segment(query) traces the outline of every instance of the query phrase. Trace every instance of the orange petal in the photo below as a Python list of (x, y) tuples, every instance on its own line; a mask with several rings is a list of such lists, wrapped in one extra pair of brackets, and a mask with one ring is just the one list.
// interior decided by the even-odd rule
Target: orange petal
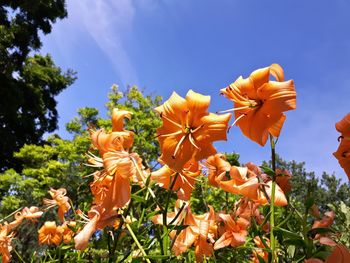
[(320, 259), (316, 258), (309, 258), (311, 259), (307, 259), (306, 258), (305, 263), (324, 263), (324, 261)]
[(112, 111), (112, 131), (115, 132), (123, 131), (124, 129), (124, 119), (126, 118), (130, 120), (133, 113), (129, 111), (123, 110), (119, 110), (115, 108)]
[(290, 191), (292, 187), (290, 183), (291, 177), (292, 177), (290, 173), (286, 170), (277, 169), (276, 172), (276, 181), (279, 186), (284, 193), (286, 193)]
[[(175, 92), (174, 91), (168, 100), (164, 102), (164, 104), (155, 108), (155, 111), (162, 115), (166, 115), (166, 118), (162, 118), (163, 122), (163, 126), (170, 130), (166, 133), (169, 133), (179, 129), (178, 125), (181, 125), (180, 126), (184, 125), (185, 119), (185, 115), (188, 110), (187, 103), (185, 99), (180, 96)], [(173, 124), (177, 122), (177, 126)]]
[(208, 114), (207, 112), (210, 102), (210, 96), (206, 96), (195, 92), (193, 90), (189, 90), (186, 96), (187, 106), (190, 112), (190, 116), (189, 118), (194, 121), (194, 122), (190, 123), (195, 126), (201, 125), (200, 124), (195, 122), (202, 117)]
[(279, 120), (277, 121), (273, 124), (272, 124), (268, 130), (269, 133), (275, 137), (279, 137), (280, 136), (280, 132), (281, 130), (285, 120), (286, 120), (286, 118), (285, 114), (282, 114)]
[(332, 246), (336, 246), (338, 244), (330, 238), (326, 236), (321, 236), (319, 240), (320, 243), (324, 245)]
[(151, 180), (156, 181), (160, 187), (167, 189), (169, 189), (171, 177), (175, 172), (168, 167), (168, 166), (165, 165), (159, 169), (158, 170), (151, 173)]
[(198, 135), (197, 132), (194, 137), (199, 139), (200, 141), (201, 137), (200, 136), (206, 137), (207, 135), (207, 139), (211, 142), (221, 140), (227, 140), (227, 136), (228, 122), (229, 122), (232, 115), (230, 113), (219, 115), (211, 113), (208, 114), (200, 119), (200, 123), (202, 123), (203, 127), (202, 129), (198, 131)]
[(284, 81), (284, 72), (282, 67), (278, 64), (272, 64), (270, 67), (270, 74), (275, 77), (277, 81)]
[(349, 250), (343, 245), (339, 244), (335, 246), (331, 255), (326, 259), (325, 263), (346, 263), (350, 262), (350, 254)]
[[(277, 206), (286, 206), (288, 203), (284, 193), (280, 187), (276, 183), (275, 190), (275, 197), (274, 204)], [(264, 205), (268, 204), (268, 201), (265, 196), (262, 192), (259, 192), (260, 197), (257, 201), (258, 204)], [(267, 195), (271, 198), (272, 185), (272, 181), (268, 181), (266, 185), (267, 185), (265, 188)]]
[(345, 137), (350, 137), (350, 113), (348, 113), (344, 118), (335, 124), (336, 129)]
[(99, 214), (97, 214), (84, 226), (83, 230), (78, 233), (74, 238), (75, 245), (75, 249), (80, 250), (85, 250), (88, 245), (89, 240), (93, 234), (94, 234), (97, 229), (97, 223), (99, 219)]
[(326, 228), (332, 225), (335, 217), (335, 215), (334, 211), (329, 211), (325, 213), (325, 214), (321, 220), (316, 220), (313, 225), (312, 228), (312, 229), (317, 228)]
[(350, 181), (350, 140), (346, 139), (342, 139), (338, 148), (336, 152), (333, 153), (333, 154), (337, 159), (341, 167), (343, 168), (349, 179)]
[(208, 169), (208, 183), (213, 186), (218, 187), (218, 182), (217, 184), (216, 179), (220, 174), (225, 173), (230, 170), (231, 166), (229, 162), (227, 162), (225, 156), (222, 154), (216, 154), (207, 158), (205, 165)]
[(214, 250), (217, 250), (230, 245), (233, 237), (232, 238), (232, 233), (230, 232), (226, 232), (215, 242), (214, 246)]
[(254, 71), (253, 71), (249, 77), (249, 79), (251, 79), (254, 84), (254, 86), (255, 90), (256, 90), (264, 84), (268, 82), (270, 77), (270, 68), (268, 67), (264, 67), (266, 68), (261, 68)]
[(204, 255), (209, 257), (210, 256), (212, 255), (213, 251), (213, 246), (212, 244), (207, 242), (206, 238), (199, 238), (199, 239), (196, 246), (195, 251), (196, 262), (202, 262), (204, 258)]
[(221, 188), (225, 191), (236, 194), (240, 194), (253, 200), (256, 200), (258, 197), (258, 189), (260, 185), (257, 178), (252, 178), (252, 179), (240, 185), (236, 185), (235, 180), (223, 181), (222, 180), (219, 184), (220, 188)]

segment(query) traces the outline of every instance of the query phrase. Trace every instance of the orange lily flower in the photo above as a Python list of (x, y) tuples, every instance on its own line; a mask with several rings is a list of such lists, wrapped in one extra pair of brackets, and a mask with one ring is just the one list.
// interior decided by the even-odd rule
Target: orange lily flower
[(336, 123), (336, 128), (341, 134), (341, 135), (338, 140), (340, 140), (340, 144), (336, 152), (332, 154), (337, 158), (340, 165), (344, 170), (350, 181), (350, 113), (348, 113), (342, 120)]
[(74, 237), (75, 249), (80, 250), (85, 250), (88, 245), (89, 240), (92, 236), (98, 229), (102, 229), (108, 225), (112, 226), (118, 216), (118, 212), (111, 210), (107, 211), (107, 210), (100, 206), (93, 206), (90, 210), (87, 216), (83, 214), (80, 210), (77, 211), (79, 216), (83, 218), (87, 222), (83, 229)]
[(290, 191), (292, 187), (290, 182), (292, 175), (286, 170), (276, 169), (276, 182), (284, 193), (290, 192)]
[(24, 219), (26, 219), (30, 220), (34, 222), (36, 218), (38, 218), (42, 216), (43, 212), (38, 210), (40, 209), (39, 208), (34, 206), (30, 207), (31, 208), (25, 207), (22, 210), (22, 211), (16, 213), (14, 217), (15, 219), (15, 220), (9, 223), (8, 226), (11, 230), (21, 224)]
[(208, 171), (208, 183), (213, 186), (218, 187), (219, 187), (218, 182), (217, 184), (216, 180), (218, 177), (222, 178), (222, 174), (226, 174), (226, 172), (230, 171), (231, 166), (229, 162), (226, 161), (226, 159), (225, 155), (221, 154), (216, 154), (207, 158), (205, 165), (207, 167)]
[[(250, 222), (252, 217), (253, 218), (254, 218), (257, 224), (261, 225), (264, 221), (264, 217), (260, 212), (258, 208), (259, 204), (245, 197), (243, 197), (235, 203), (235, 209), (234, 214), (236, 217), (240, 217), (245, 219), (249, 221)], [(269, 231), (269, 225), (267, 222), (264, 226), (262, 226), (263, 230), (267, 232)]]
[[(252, 163), (249, 163), (248, 166), (242, 167), (232, 166), (230, 170), (230, 174), (231, 180), (224, 181), (220, 180), (223, 178), (224, 174), (223, 174), (216, 179), (220, 187), (225, 191), (236, 194), (239, 194), (249, 198), (259, 204), (264, 205), (268, 204), (268, 201), (265, 195), (261, 189), (262, 184), (263, 183), (259, 182), (258, 175), (260, 173), (260, 169)], [(275, 206), (283, 206), (287, 205), (287, 201), (285, 196), (283, 192), (280, 187), (276, 184), (275, 199)], [(271, 193), (272, 180), (264, 184), (266, 193), (270, 199)]]
[(141, 171), (142, 167), (139, 166), (137, 171), (135, 164), (140, 165), (139, 161), (140, 157), (135, 153), (130, 154), (123, 151), (117, 152), (107, 152), (104, 156), (104, 163), (105, 171), (107, 171), (107, 174), (113, 176), (113, 177), (106, 193), (106, 196), (103, 200), (102, 206), (107, 210), (121, 208), (127, 204), (130, 200), (131, 196), (131, 191), (130, 180), (139, 177), (138, 171)]
[(92, 132), (91, 136), (93, 144), (99, 151), (102, 159), (90, 153), (89, 163), (94, 167), (104, 167), (103, 171), (94, 172), (94, 180), (90, 186), (94, 196), (94, 204), (99, 205), (107, 211), (123, 207), (130, 201), (131, 193), (130, 181), (138, 182), (142, 186), (145, 180), (145, 176), (141, 158), (135, 153), (129, 153), (128, 151), (131, 147), (133, 143), (134, 133), (130, 131), (124, 130), (124, 124), (123, 122), (125, 118), (131, 119), (132, 112), (114, 109), (112, 113), (112, 133), (107, 133), (102, 130)]
[[(283, 112), (296, 109), (296, 95), (293, 80), (284, 81), (284, 73), (282, 68), (277, 64), (272, 64), (271, 66), (255, 70), (248, 78), (244, 79), (240, 77), (233, 83), (221, 90), (221, 94), (225, 95), (229, 99), (234, 102), (234, 109), (230, 110), (235, 112), (235, 122), (240, 128), (244, 135), (263, 146), (265, 145), (269, 134), (278, 137), (286, 117)], [(277, 81), (269, 80), (271, 74)]]
[(325, 213), (324, 217), (320, 220), (316, 220), (313, 224), (312, 229), (317, 228), (326, 228), (332, 225), (335, 217), (335, 215), (334, 211), (329, 211)]
[(226, 177), (223, 173), (218, 177), (216, 179), (217, 184), (218, 182), (219, 187), (228, 192), (236, 194), (240, 194), (253, 200), (257, 200), (259, 188), (261, 184), (255, 174), (250, 173), (248, 167), (244, 167), (232, 166), (230, 170), (230, 174), (231, 180), (225, 180), (227, 181), (221, 180)]
[(52, 198), (52, 200), (46, 199), (46, 198), (43, 200), (44, 204), (48, 206), (48, 209), (57, 205), (58, 207), (58, 216), (61, 221), (64, 221), (64, 214), (70, 210), (71, 206), (69, 203), (69, 199), (66, 195), (67, 191), (65, 188), (60, 188), (56, 190), (52, 188), (47, 192), (49, 192)]
[(325, 263), (336, 263), (334, 262), (341, 263), (345, 263), (350, 262), (350, 252), (344, 245), (338, 244), (334, 247), (334, 248), (331, 255), (326, 259)]
[(72, 221), (68, 222), (64, 222), (61, 227), (62, 227), (63, 231), (62, 236), (64, 245), (70, 243), (75, 233), (74, 232), (71, 228), (76, 226), (76, 222)]
[(324, 263), (324, 261), (320, 259), (316, 258), (309, 258), (311, 259), (307, 259), (303, 262), (308, 263)]
[(212, 143), (215, 141), (227, 139), (226, 133), (229, 119), (231, 118), (231, 114), (219, 115), (207, 112), (210, 101), (210, 96), (205, 96), (189, 90), (185, 99), (174, 92), (168, 100), (162, 105), (154, 109), (160, 114), (163, 121), (163, 125), (157, 129), (158, 138), (162, 154), (159, 159), (164, 164), (175, 171), (180, 172), (185, 164), (192, 159), (199, 161), (217, 152)]
[[(202, 262), (205, 256), (209, 256), (213, 254), (213, 249), (214, 237), (216, 236), (217, 228), (215, 224), (215, 213), (212, 207), (209, 206), (210, 211), (208, 213), (201, 215), (193, 215), (190, 209), (189, 204), (186, 208), (186, 214), (184, 218), (183, 225), (189, 225), (186, 229), (182, 230), (180, 234), (176, 238), (173, 248), (174, 253), (178, 256), (184, 252), (193, 245), (195, 246), (195, 256), (197, 262)], [(170, 236), (175, 239), (175, 231), (171, 231)]]
[(3, 225), (0, 224), (0, 255), (2, 255), (2, 261), (3, 263), (7, 263), (10, 262), (11, 258), (12, 243), (12, 239), (14, 236), (14, 232), (10, 233), (11, 231), (11, 229), (7, 223), (6, 223)]
[[(255, 245), (259, 248), (254, 250), (253, 257), (251, 262), (254, 263), (260, 263), (260, 261), (258, 255), (266, 262), (268, 262), (268, 253), (266, 250), (262, 250), (266, 248), (264, 244), (258, 235), (254, 239), (254, 241)], [(270, 241), (266, 238), (264, 238), (264, 240), (269, 249), (270, 246)]]
[(64, 230), (61, 226), (56, 226), (56, 223), (53, 221), (46, 221), (44, 225), (40, 228), (38, 232), (39, 236), (39, 244), (41, 245), (45, 244), (50, 245), (54, 245), (58, 246), (61, 243)]
[[(317, 228), (327, 228), (332, 225), (334, 221), (335, 215), (334, 211), (330, 211), (326, 212), (321, 220), (316, 220), (313, 224), (312, 229)], [(320, 243), (325, 245), (334, 246), (336, 245), (332, 238), (325, 234), (316, 234), (314, 240), (319, 240)]]
[[(114, 208), (121, 208), (127, 204), (130, 200), (131, 194), (130, 180), (132, 179), (134, 182), (138, 182), (142, 185), (144, 179), (139, 177), (146, 175), (140, 175), (139, 172), (143, 169), (140, 157), (135, 153), (130, 153), (123, 151), (117, 151), (115, 152), (107, 152), (104, 156), (103, 161), (105, 169), (94, 173), (94, 181), (90, 184), (90, 188), (94, 196), (94, 204), (98, 205), (102, 205), (108, 210)], [(135, 164), (139, 167), (138, 172), (135, 166)]]
[[(172, 190), (177, 192), (177, 197), (182, 200), (189, 200), (196, 181), (196, 177), (197, 177), (202, 173), (200, 172), (198, 162), (193, 161), (189, 160), (191, 161), (187, 162), (181, 172), (178, 173), (176, 180), (172, 188)], [(167, 189), (169, 189), (171, 184), (174, 179), (177, 172), (176, 172), (171, 169), (165, 164), (163, 167), (156, 171), (151, 174), (151, 179), (157, 182), (160, 187)]]
[(312, 258), (305, 260), (305, 263), (346, 263), (350, 262), (350, 252), (345, 246), (340, 244), (336, 244), (333, 249), (331, 254), (327, 257), (325, 261), (322, 260), (317, 258)]
[(43, 213), (42, 211), (39, 211), (39, 208), (35, 206), (31, 206), (30, 208), (26, 207), (25, 206), (20, 214), (18, 213), (15, 217), (18, 215), (18, 216), (22, 216), (26, 219), (32, 220), (41, 217)]
[(350, 138), (349, 140), (345, 139), (341, 139), (340, 145), (339, 146), (336, 152), (333, 153), (333, 154), (337, 159), (341, 167), (343, 168), (349, 179), (350, 181)]
[(91, 136), (93, 145), (99, 150), (101, 157), (107, 152), (119, 151), (124, 150), (128, 151), (131, 147), (133, 143), (134, 137), (134, 133), (131, 131), (124, 130), (124, 119), (126, 118), (130, 119), (132, 114), (131, 112), (123, 110), (113, 109), (112, 114), (112, 133), (107, 133), (102, 129), (95, 131), (91, 131)]
[(223, 233), (219, 239), (215, 242), (214, 249), (216, 250), (224, 247), (229, 246), (235, 247), (243, 245), (246, 241), (246, 238), (248, 234), (247, 228), (250, 224), (249, 221), (243, 218), (239, 218), (235, 220), (233, 219), (231, 215), (225, 214), (220, 213), (218, 216), (221, 222), (222, 220), (224, 224), (224, 226)]
[[(275, 206), (285, 206), (289, 203), (288, 202), (284, 193), (277, 183), (276, 185), (275, 188), (275, 198), (274, 202)], [(259, 191), (259, 196), (256, 202), (262, 205), (266, 205), (270, 203), (269, 202), (266, 197), (264, 193), (261, 191)], [(265, 184), (265, 189), (269, 199), (271, 199), (272, 185), (272, 181), (270, 181)]]
[[(186, 251), (193, 245), (195, 246), (195, 253), (196, 259), (199, 263), (203, 260), (204, 256), (209, 256), (212, 254), (213, 250), (214, 237), (216, 236), (217, 228), (215, 224), (215, 213), (212, 207), (209, 206), (210, 211), (202, 215), (193, 215), (190, 208), (188, 203), (178, 216), (177, 215), (180, 211), (180, 207), (182, 203), (181, 200), (177, 200), (175, 207), (175, 211), (167, 214), (166, 221), (168, 225), (171, 221), (175, 225), (179, 225), (182, 221), (182, 225), (186, 225), (187, 227), (181, 231), (181, 233), (176, 237), (176, 231), (171, 231), (169, 235), (172, 239), (176, 238), (175, 239), (173, 247), (173, 252), (175, 253), (176, 257)], [(157, 215), (152, 218), (152, 222), (155, 224), (163, 224), (163, 215)]]
[(113, 179), (113, 176), (111, 176), (104, 172), (104, 170), (102, 171), (97, 171), (93, 173), (94, 179), (92, 183), (90, 185), (90, 189), (94, 197), (93, 203), (96, 205), (100, 205), (103, 201), (106, 198), (109, 186), (110, 186)]
[(199, 220), (198, 225), (198, 235), (197, 239), (194, 243), (195, 249), (195, 253), (196, 261), (198, 262), (202, 262), (204, 258), (204, 256), (210, 257), (213, 253), (213, 249), (214, 237), (216, 235), (215, 216), (214, 211), (210, 207), (210, 212), (200, 219), (198, 215), (196, 220)]
[(350, 113), (348, 113), (341, 121), (337, 122), (335, 126), (338, 132), (339, 131), (342, 135), (342, 136), (346, 137), (350, 137)]

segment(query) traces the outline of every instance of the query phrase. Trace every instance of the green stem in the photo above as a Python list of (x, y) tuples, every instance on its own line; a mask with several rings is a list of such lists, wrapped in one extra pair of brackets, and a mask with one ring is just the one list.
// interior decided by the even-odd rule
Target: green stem
[[(140, 228), (143, 220), (146, 208), (143, 208), (141, 214), (138, 224), (138, 228)], [(149, 192), (146, 192), (145, 201), (147, 201), (149, 196)]]
[(272, 135), (270, 134), (271, 156), (272, 169), (274, 173), (272, 177), (271, 197), (270, 200), (271, 200), (270, 205), (270, 240), (272, 257), (271, 261), (274, 263), (275, 261), (275, 252), (276, 242), (274, 234), (275, 220), (275, 198), (276, 178), (276, 174), (275, 176), (276, 168), (276, 162), (275, 143)]
[(13, 249), (13, 250), (18, 257), (21, 261), (21, 262), (25, 263), (24, 259), (22, 258), (16, 249)]
[(168, 233), (167, 214), (168, 209), (171, 195), (172, 193), (172, 191), (176, 181), (179, 174), (179, 173), (176, 172), (174, 177), (172, 179), (170, 186), (168, 190), (166, 202), (165, 207), (163, 213), (163, 236), (164, 234), (163, 241), (163, 246), (164, 254), (166, 257), (168, 250), (168, 238), (169, 240)]
[(12, 216), (21, 210), (23, 207), (20, 207), (20, 208), (16, 210), (2, 219), (0, 219), (0, 223), (1, 222), (8, 218)]
[(167, 219), (167, 212), (170, 200), (170, 199), (173, 189), (174, 186), (176, 181), (179, 174), (179, 173), (176, 172), (174, 178), (173, 176), (173, 180), (171, 182), (170, 187), (169, 187), (167, 196), (166, 203), (163, 213), (163, 225), (167, 226), (166, 217)]
[(119, 225), (114, 236), (113, 246), (111, 252), (109, 259), (109, 262), (112, 262), (117, 245), (120, 236), (122, 232), (122, 227), (124, 223), (124, 219), (122, 218), (126, 218), (130, 211), (132, 204), (132, 199), (131, 199), (126, 210), (124, 210), (122, 217), (119, 223)]
[[(147, 257), (147, 255), (142, 246), (139, 242), (137, 238), (132, 229), (128, 223), (126, 223), (126, 220), (124, 216), (123, 215), (123, 219), (128, 230), (133, 239), (137, 246), (140, 250), (143, 256)], [(151, 263), (151, 261), (147, 258), (145, 258), (145, 259), (147, 263)]]

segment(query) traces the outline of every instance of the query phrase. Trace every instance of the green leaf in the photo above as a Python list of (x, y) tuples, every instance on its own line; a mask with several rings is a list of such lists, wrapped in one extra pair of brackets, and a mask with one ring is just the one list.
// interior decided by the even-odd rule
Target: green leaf
[(284, 239), (282, 243), (285, 245), (290, 246), (292, 245), (296, 247), (305, 247), (305, 243), (303, 239), (301, 238), (287, 238), (289, 239)]
[(275, 171), (273, 171), (270, 167), (266, 166), (260, 166), (261, 170), (262, 168), (263, 173), (264, 173), (268, 175), (272, 178), (275, 176)]
[(307, 210), (309, 210), (315, 202), (315, 199), (313, 197), (309, 197), (305, 202), (305, 206)]
[(132, 200), (136, 203), (146, 203), (146, 199), (145, 201), (144, 197), (141, 197), (137, 195), (133, 194), (131, 196)]
[(158, 210), (147, 214), (146, 218), (148, 219), (156, 215), (161, 214), (161, 212), (162, 211)]
[(150, 255), (146, 256), (142, 256), (142, 258), (155, 259), (166, 259), (171, 257), (172, 256), (160, 255)]
[(280, 227), (275, 227), (274, 231), (277, 232), (281, 232), (283, 236), (288, 237), (291, 239), (301, 239), (302, 241), (302, 237), (298, 234), (285, 229)]
[(316, 234), (326, 234), (330, 232), (335, 232), (332, 229), (328, 228), (315, 228), (310, 230), (309, 230), (307, 234), (309, 237), (314, 238)]

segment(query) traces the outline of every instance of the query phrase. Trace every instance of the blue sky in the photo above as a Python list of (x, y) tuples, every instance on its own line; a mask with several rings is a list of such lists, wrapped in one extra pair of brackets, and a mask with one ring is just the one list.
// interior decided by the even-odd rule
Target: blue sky
[[(219, 94), (219, 90), (232, 82), (239, 76), (247, 77), (255, 69), (278, 63), (284, 68), (286, 79), (294, 79), (297, 92), (297, 110), (289, 112), (276, 150), (286, 160), (306, 161), (306, 168), (320, 174), (324, 171), (335, 172), (338, 178), (347, 178), (332, 154), (336, 150), (338, 134), (333, 125), (350, 111), (350, 15), (350, 2), (346, 0), (323, 1), (309, 0), (260, 1), (256, 0), (189, 0), (185, 1), (169, 0), (90, 0), (81, 1), (67, 0), (68, 18), (56, 23), (51, 34), (44, 37), (41, 53), (50, 53), (62, 69), (72, 68), (78, 72), (78, 80), (58, 96), (59, 127), (58, 134), (68, 139), (64, 126), (76, 113), (78, 108), (86, 106), (99, 108), (102, 117), (108, 116), (104, 107), (111, 86), (115, 83), (122, 87), (136, 84), (148, 93), (156, 93), (167, 99), (174, 90), (184, 97), (189, 89), (211, 96), (211, 111), (228, 109), (233, 105)], [(252, 161), (258, 164), (270, 157), (269, 149), (248, 141), (236, 126), (230, 131), (228, 143), (216, 143), (218, 151), (234, 151), (240, 153), (242, 162)]]

